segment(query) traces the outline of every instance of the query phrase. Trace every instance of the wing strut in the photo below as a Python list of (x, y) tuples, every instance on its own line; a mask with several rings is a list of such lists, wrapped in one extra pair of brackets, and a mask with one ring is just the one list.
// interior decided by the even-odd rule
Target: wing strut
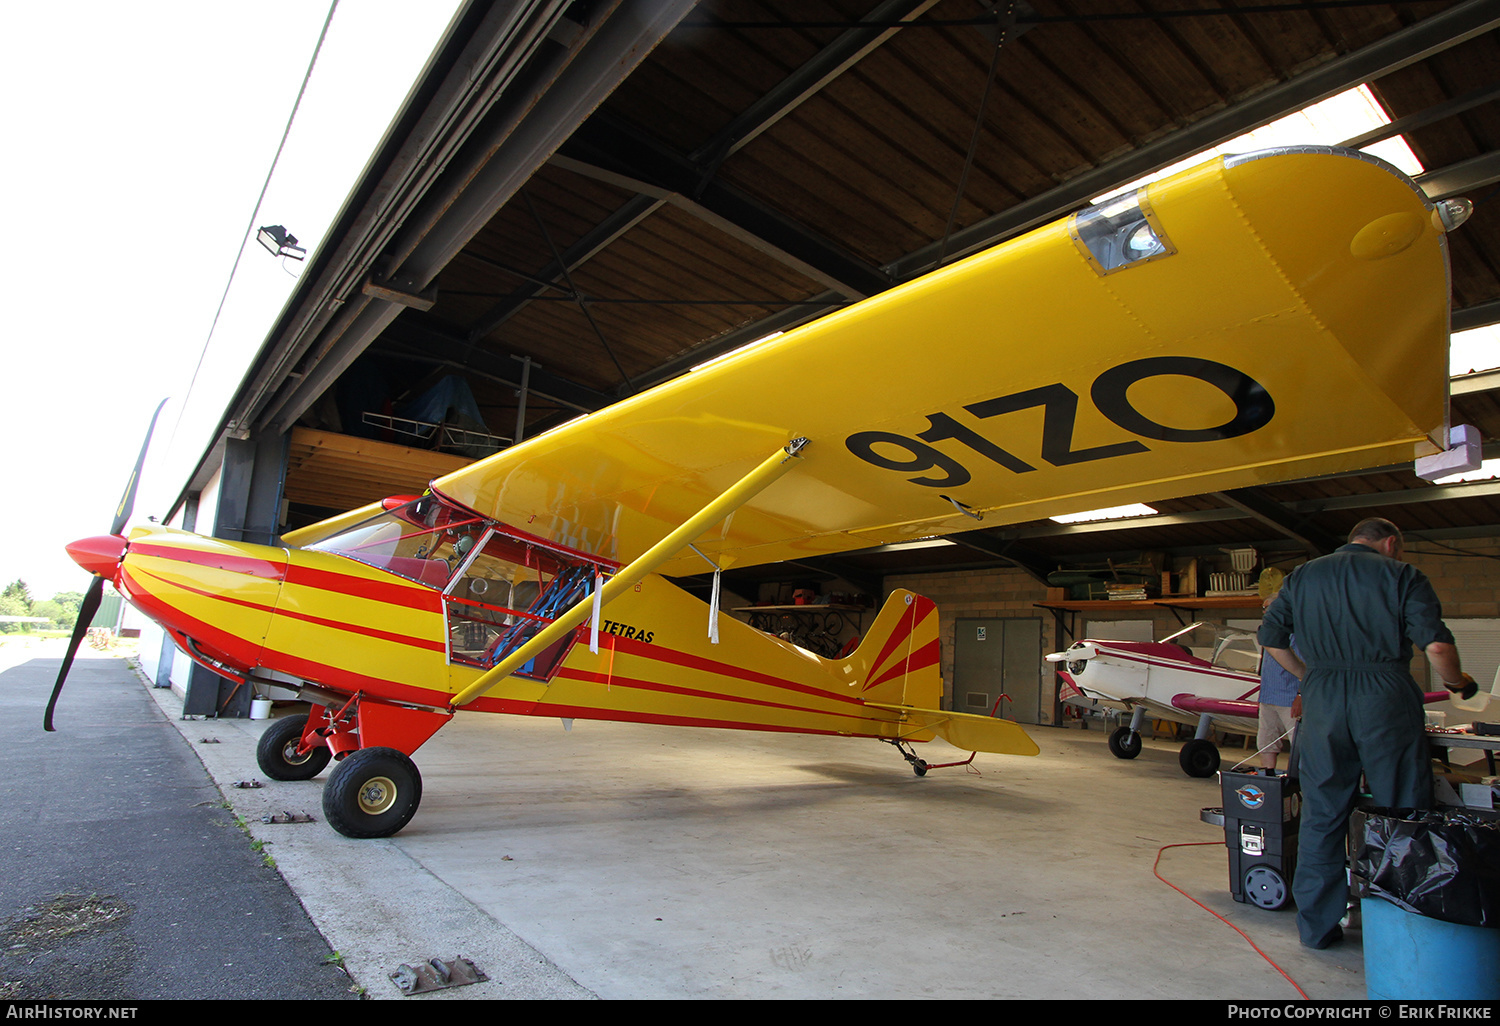
[[(749, 501), (788, 471), (807, 440), (800, 437), (786, 444), (734, 485), (612, 577), (598, 592), (598, 601), (601, 606), (629, 589), (692, 542), (711, 526)], [(581, 599), (452, 699), (449, 705), (458, 708), (479, 697), (533, 657), (553, 644), (586, 620), (595, 606), (595, 596), (591, 595)]]

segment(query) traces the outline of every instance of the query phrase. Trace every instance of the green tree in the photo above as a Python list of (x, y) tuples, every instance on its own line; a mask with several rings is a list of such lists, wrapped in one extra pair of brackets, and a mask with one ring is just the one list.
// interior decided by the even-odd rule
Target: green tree
[(28, 587), (23, 579), (18, 579), (5, 587), (3, 597), (19, 601), (24, 608), (22, 612), (8, 615), (30, 615), (30, 609), (32, 601)]
[[(62, 626), (62, 620), (66, 613), (65, 607), (54, 600), (43, 599), (32, 602), (31, 615), (38, 617), (45, 617), (51, 622), (46, 625), (31, 625), (43, 629), (55, 629)], [(76, 620), (76, 609), (73, 616)]]
[[(0, 594), (0, 616), (27, 616), (31, 615), (28, 607), (18, 598), (11, 595), (8, 588), (5, 593)], [(15, 633), (23, 630), (27, 625), (18, 623), (0, 621), (0, 633)]]
[(76, 622), (83, 599), (83, 594), (78, 592), (63, 592), (55, 594), (51, 601), (57, 604), (62, 611), (55, 619), (60, 629), (67, 630), (72, 630)]

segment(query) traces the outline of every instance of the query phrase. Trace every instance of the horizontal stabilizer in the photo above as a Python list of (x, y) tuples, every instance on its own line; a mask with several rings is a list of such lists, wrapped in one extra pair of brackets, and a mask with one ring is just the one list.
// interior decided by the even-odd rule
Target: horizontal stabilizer
[(1020, 726), (1014, 722), (989, 716), (875, 703), (866, 703), (872, 707), (900, 713), (915, 728), (932, 731), (955, 747), (962, 750), (1001, 754), (1032, 756), (1039, 754), (1039, 748)]

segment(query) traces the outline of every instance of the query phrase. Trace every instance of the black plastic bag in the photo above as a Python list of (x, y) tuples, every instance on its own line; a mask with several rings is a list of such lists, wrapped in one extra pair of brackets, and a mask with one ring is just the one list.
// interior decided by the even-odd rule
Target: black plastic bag
[(1409, 912), (1460, 925), (1500, 928), (1500, 822), (1460, 809), (1407, 810), (1393, 809), (1360, 809), (1366, 825), (1352, 871), (1359, 895), (1380, 897)]

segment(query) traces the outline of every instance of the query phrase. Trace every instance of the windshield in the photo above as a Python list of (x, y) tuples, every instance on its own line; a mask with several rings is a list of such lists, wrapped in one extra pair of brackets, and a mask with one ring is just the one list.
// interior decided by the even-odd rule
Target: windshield
[(443, 588), (487, 524), (480, 518), (445, 505), (429, 495), (375, 516), (342, 532), (306, 546), (310, 550), (334, 552), (434, 588)]
[(1255, 633), (1226, 625), (1198, 622), (1165, 637), (1162, 641), (1175, 643), (1189, 651), (1193, 655), (1206, 660), (1218, 667), (1243, 672), (1257, 672), (1260, 664), (1260, 648)]

